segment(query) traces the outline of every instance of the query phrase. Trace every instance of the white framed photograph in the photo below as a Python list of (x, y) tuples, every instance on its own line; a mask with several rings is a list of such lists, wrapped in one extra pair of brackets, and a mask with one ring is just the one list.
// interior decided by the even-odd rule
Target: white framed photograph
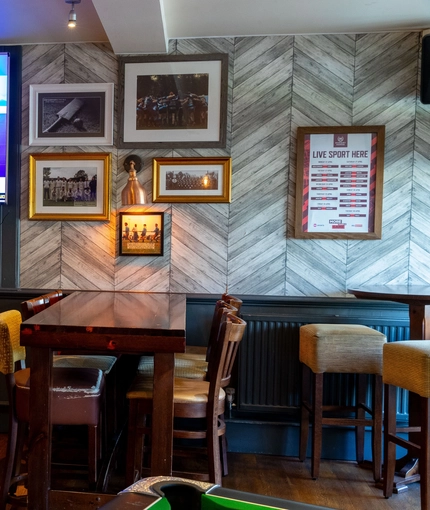
[(84, 83), (82, 84), (38, 84), (30, 85), (29, 112), (29, 146), (37, 146), (113, 145), (113, 115), (114, 83)]
[(205, 147), (225, 147), (226, 140), (228, 68), (228, 54), (204, 55), (163, 55), (127, 57), (120, 58), (119, 102), (119, 139), (118, 146), (122, 148)]

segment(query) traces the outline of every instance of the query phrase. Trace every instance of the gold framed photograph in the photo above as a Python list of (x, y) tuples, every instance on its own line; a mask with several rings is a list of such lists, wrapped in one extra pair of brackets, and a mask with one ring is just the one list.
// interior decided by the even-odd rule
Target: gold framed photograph
[(120, 214), (120, 232), (119, 255), (140, 256), (162, 256), (164, 248), (164, 213), (151, 213), (125, 212)]
[(381, 239), (382, 231), (382, 212), (385, 126), (336, 126), (334, 127), (299, 127), (297, 133), (296, 217), (295, 228), (295, 237), (301, 239), (309, 238), (330, 239)]
[(36, 153), (29, 156), (29, 220), (58, 220), (62, 221), (79, 220), (101, 221), (110, 219), (111, 169), (111, 153)]
[(231, 202), (231, 174), (232, 170), (230, 157), (209, 157), (205, 158), (153, 158), (153, 202)]
[(120, 57), (119, 80), (119, 148), (178, 148), (193, 147), (205, 148), (226, 147), (228, 73), (228, 54), (195, 54), (191, 55), (153, 55)]

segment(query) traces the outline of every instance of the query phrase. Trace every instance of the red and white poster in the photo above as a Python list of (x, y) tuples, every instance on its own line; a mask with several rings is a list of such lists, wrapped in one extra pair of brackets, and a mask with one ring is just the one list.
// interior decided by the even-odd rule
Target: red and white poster
[(302, 231), (310, 233), (368, 233), (374, 231), (375, 209), (375, 187), (377, 156), (377, 133), (367, 132), (346, 132), (305, 134), (304, 139), (303, 174)]

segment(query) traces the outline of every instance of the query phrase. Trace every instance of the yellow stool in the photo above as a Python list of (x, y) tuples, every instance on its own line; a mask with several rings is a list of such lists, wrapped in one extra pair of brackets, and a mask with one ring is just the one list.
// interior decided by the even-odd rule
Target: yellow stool
[[(384, 496), (388, 498), (392, 495), (393, 489), (396, 459), (396, 445), (403, 447), (414, 457), (419, 459), (421, 506), (421, 510), (430, 510), (430, 436), (430, 341), (424, 340), (409, 340), (389, 343), (383, 347), (383, 380), (385, 392), (384, 435)], [(410, 427), (405, 431), (416, 432), (416, 438), (407, 440), (396, 435), (396, 427), (397, 389), (399, 387), (415, 394), (419, 405), (419, 419), (420, 427)]]
[[(302, 364), (302, 393), (299, 459), (305, 461), (310, 421), (312, 420), (311, 476), (318, 479), (322, 446), (322, 425), (341, 426), (354, 426), (356, 433), (356, 454), (358, 463), (364, 462), (364, 426), (372, 426), (372, 443), (373, 471), (375, 482), (381, 478), (382, 436), (382, 351), (387, 339), (385, 335), (367, 326), (344, 324), (311, 324), (300, 327), (300, 352), (299, 357)], [(323, 406), (323, 373), (346, 373), (357, 374), (356, 390), (356, 401), (354, 406)], [(373, 403), (371, 408), (365, 405), (367, 375), (373, 376)], [(366, 419), (366, 411), (371, 417)], [(353, 411), (356, 417), (350, 416)], [(326, 416), (329, 410), (331, 416)]]

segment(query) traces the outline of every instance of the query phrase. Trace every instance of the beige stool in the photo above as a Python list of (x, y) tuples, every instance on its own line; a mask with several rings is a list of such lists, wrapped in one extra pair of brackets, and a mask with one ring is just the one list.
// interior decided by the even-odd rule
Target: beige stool
[[(409, 340), (389, 343), (383, 347), (383, 380), (385, 392), (384, 435), (384, 496), (388, 498), (392, 495), (393, 489), (396, 459), (396, 445), (403, 447), (414, 457), (419, 459), (421, 506), (421, 510), (430, 510), (430, 422), (430, 341), (424, 340)], [(396, 435), (397, 388), (399, 387), (416, 394), (419, 405), (419, 419), (420, 427), (406, 428), (406, 432), (416, 432), (417, 440), (406, 440)]]
[[(309, 423), (312, 418), (311, 475), (313, 479), (318, 478), (322, 446), (322, 425), (354, 426), (356, 433), (356, 447), (357, 463), (364, 462), (364, 426), (372, 426), (372, 441), (373, 471), (375, 482), (381, 478), (382, 435), (382, 351), (387, 339), (385, 335), (371, 328), (361, 325), (339, 324), (309, 324), (300, 328), (300, 352), (299, 357), (302, 364), (302, 395), (299, 457), (301, 461), (305, 461), (309, 430)], [(323, 405), (323, 373), (348, 373), (357, 374), (356, 389), (356, 401), (353, 407)], [(365, 405), (367, 375), (373, 376), (372, 409)], [(366, 419), (366, 411), (371, 417)], [(356, 417), (350, 416), (353, 411)], [(331, 416), (326, 416), (329, 410)]]

